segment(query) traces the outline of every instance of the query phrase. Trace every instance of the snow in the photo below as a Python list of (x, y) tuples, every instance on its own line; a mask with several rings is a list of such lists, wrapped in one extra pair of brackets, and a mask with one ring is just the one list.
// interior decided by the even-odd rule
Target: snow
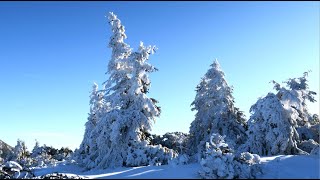
[(19, 171), (23, 169), (21, 165), (14, 161), (9, 161), (5, 163), (4, 167), (10, 168), (14, 168), (14, 170)]
[(267, 157), (261, 158), (262, 163), (263, 167), (263, 171), (264, 175), (260, 178), (267, 178), (271, 179), (276, 178), (284, 178), (288, 179), (295, 178), (306, 178), (319, 179), (320, 177), (320, 161), (319, 156), (305, 155), (288, 155), (286, 156), (282, 155), (278, 155), (280, 156)]
[[(82, 177), (91, 179), (110, 178), (115, 179), (119, 178), (140, 179), (154, 179), (158, 178), (165, 179), (195, 178), (200, 179), (198, 172), (201, 167), (199, 163), (192, 163), (194, 164), (182, 165), (174, 165), (151, 166), (129, 167), (110, 168), (103, 170), (96, 170), (94, 169), (87, 171), (78, 166), (73, 164), (69, 165), (60, 164), (54, 167), (40, 168), (35, 169), (35, 175), (39, 176), (55, 172), (63, 173), (71, 175), (78, 175)], [(263, 174), (257, 177), (260, 179), (296, 178), (305, 178), (320, 179), (320, 157), (311, 155), (279, 155), (277, 156), (261, 157), (261, 165)]]

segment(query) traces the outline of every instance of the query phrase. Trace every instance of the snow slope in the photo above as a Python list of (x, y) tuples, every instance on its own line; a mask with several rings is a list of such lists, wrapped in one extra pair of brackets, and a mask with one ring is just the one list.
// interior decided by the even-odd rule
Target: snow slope
[[(46, 174), (55, 172), (71, 174), (76, 174), (83, 177), (93, 179), (106, 178), (135, 178), (144, 179), (161, 178), (165, 179), (167, 178), (182, 179), (180, 178), (189, 179), (196, 179), (200, 178), (198, 172), (200, 168), (200, 164), (195, 164), (172, 166), (174, 165), (152, 166), (146, 166), (127, 168), (120, 168), (100, 170), (95, 170), (85, 171), (77, 165), (69, 165), (59, 164), (58, 166), (38, 169), (35, 169), (35, 175), (40, 176)], [(263, 173), (260, 178), (301, 178), (306, 179), (304, 178), (320, 179), (320, 158), (316, 156), (294, 155), (278, 155), (280, 156), (264, 157), (261, 158), (262, 164), (261, 164)]]
[(278, 155), (280, 156), (267, 157), (261, 158), (263, 167), (263, 173), (264, 175), (260, 178), (267, 178), (274, 179), (272, 178), (289, 179), (294, 178), (315, 179), (320, 179), (320, 159), (319, 157), (310, 155), (311, 156), (305, 155), (288, 155), (286, 156), (282, 155)]

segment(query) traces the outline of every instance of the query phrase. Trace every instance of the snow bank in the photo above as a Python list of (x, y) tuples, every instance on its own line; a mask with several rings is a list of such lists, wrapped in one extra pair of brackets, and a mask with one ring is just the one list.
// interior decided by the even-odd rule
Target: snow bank
[(261, 158), (261, 162), (263, 166), (263, 175), (258, 178), (279, 179), (277, 178), (283, 179), (300, 178), (307, 179), (305, 178), (314, 179), (319, 179), (320, 177), (320, 160), (319, 156), (307, 155), (288, 155), (286, 156), (282, 155), (278, 155), (280, 156), (266, 157)]
[[(126, 178), (153, 179), (158, 178), (165, 179), (174, 178), (178, 179), (187, 178), (200, 179), (198, 172), (201, 168), (199, 163), (194, 163), (194, 164), (171, 166), (172, 165), (152, 166), (144, 166), (128, 168), (122, 167), (113, 169), (97, 170), (85, 171), (77, 165), (66, 165), (60, 164), (55, 167), (41, 168), (34, 169), (36, 176), (39, 176), (55, 172), (63, 173), (76, 174), (82, 177), (87, 178), (93, 179), (98, 178)], [(301, 178), (320, 179), (320, 157), (312, 155), (278, 155), (280, 156), (261, 157), (261, 161), (262, 171), (264, 173), (256, 178), (263, 179), (279, 179)]]

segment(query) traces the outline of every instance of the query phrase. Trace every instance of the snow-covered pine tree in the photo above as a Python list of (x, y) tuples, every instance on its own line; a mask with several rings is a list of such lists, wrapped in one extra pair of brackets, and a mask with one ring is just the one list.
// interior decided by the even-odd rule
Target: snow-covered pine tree
[(97, 150), (97, 146), (96, 139), (98, 136), (94, 133), (94, 129), (96, 126), (98, 121), (103, 117), (107, 110), (107, 103), (105, 103), (104, 98), (104, 90), (100, 91), (98, 90), (98, 86), (95, 82), (92, 87), (92, 92), (91, 90), (89, 105), (90, 103), (90, 111), (87, 122), (85, 124), (85, 131), (83, 140), (78, 151), (76, 152), (78, 153), (76, 158), (80, 158), (78, 159), (86, 164), (91, 164), (94, 159), (91, 152), (95, 152)]
[(29, 158), (30, 154), (30, 152), (28, 151), (24, 141), (23, 141), (19, 139), (17, 141), (17, 145), (14, 147), (13, 154), (9, 159), (11, 161), (17, 161), (20, 165), (24, 166), (28, 166), (31, 165), (31, 159)]
[(43, 150), (40, 146), (39, 142), (36, 140), (35, 141), (35, 145), (31, 153), (31, 157), (33, 158), (41, 154), (42, 154)]
[(23, 141), (19, 139), (18, 138), (16, 146), (14, 148), (14, 152), (13, 156), (11, 160), (18, 161), (22, 160), (26, 155), (26, 149), (24, 141)]
[(299, 78), (292, 78), (285, 82), (288, 88), (281, 87), (279, 83), (272, 81), (274, 84), (274, 88), (277, 92), (276, 94), (270, 93), (265, 97), (260, 99), (252, 106), (250, 110), (252, 114), (249, 120), (248, 141), (241, 147), (242, 151), (247, 151), (263, 155), (292, 154), (306, 154), (307, 151), (309, 154), (311, 149), (318, 146), (319, 138), (319, 122), (317, 119), (317, 115), (311, 116), (307, 110), (306, 101), (315, 102), (314, 96), (316, 93), (309, 90), (307, 82), (307, 72), (305, 72), (303, 76)]
[(217, 60), (215, 60), (211, 67), (204, 76), (201, 81), (196, 90), (197, 92), (195, 99), (191, 105), (194, 106), (191, 110), (197, 110), (195, 118), (190, 127), (190, 140), (189, 144), (190, 154), (195, 154), (198, 161), (202, 158), (205, 148), (205, 143), (209, 141), (211, 134), (218, 133), (226, 136), (226, 140), (232, 148), (237, 148), (239, 144), (243, 143), (246, 139), (246, 121), (242, 113), (238, 108), (234, 107), (234, 99), (232, 95), (232, 88), (228, 86), (223, 73)]
[(277, 91), (277, 96), (285, 105), (289, 106), (294, 109), (298, 113), (298, 117), (296, 119), (298, 126), (297, 130), (298, 130), (300, 136), (300, 140), (307, 140), (312, 139), (319, 143), (319, 132), (314, 132), (313, 128), (314, 129), (319, 129), (319, 120), (318, 115), (311, 115), (308, 111), (306, 102), (308, 101), (312, 102), (316, 102), (314, 95), (316, 95), (316, 92), (309, 90), (308, 79), (307, 81), (308, 72), (304, 72), (302, 77), (296, 78), (291, 78), (285, 82), (287, 87), (280, 87), (280, 85), (274, 81), (273, 82)]
[[(132, 54), (132, 59), (130, 62), (133, 68), (130, 86), (125, 102), (127, 103), (122, 110), (125, 114), (124, 119), (125, 121), (120, 129), (124, 129), (128, 132), (123, 134), (121, 138), (125, 140), (128, 145), (128, 156), (126, 159), (126, 165), (131, 166), (135, 166), (152, 164), (159, 163), (168, 163), (170, 150), (159, 145), (157, 146), (150, 146), (145, 136), (145, 132), (149, 133), (156, 118), (160, 115), (161, 109), (156, 105), (157, 101), (154, 99), (147, 96), (151, 83), (148, 74), (157, 70), (157, 69), (148, 63), (149, 55), (154, 53), (155, 47), (153, 46), (144, 46), (142, 42), (140, 42), (139, 51)], [(137, 161), (137, 157), (141, 157), (141, 161)]]
[(146, 93), (148, 92), (151, 83), (149, 79), (148, 74), (157, 70), (147, 62), (149, 55), (154, 53), (155, 47), (151, 46), (145, 47), (141, 42), (138, 52), (132, 52), (130, 46), (123, 41), (126, 37), (124, 27), (115, 14), (110, 13), (108, 18), (111, 25), (113, 34), (110, 39), (109, 46), (112, 50), (112, 56), (109, 62), (107, 72), (109, 79), (104, 82), (105, 88), (104, 101), (108, 103), (110, 108), (99, 121), (92, 132), (93, 136), (97, 136), (94, 141), (90, 139), (90, 144), (95, 144), (96, 150), (90, 152), (91, 161), (87, 162), (82, 162), (86, 167), (90, 169), (95, 167), (102, 168), (124, 166), (138, 166), (159, 163), (167, 163), (175, 154), (173, 151), (162, 147), (161, 145), (155, 146), (148, 145), (148, 141), (144, 138), (145, 132), (150, 131), (155, 120), (160, 114), (160, 107), (156, 106), (157, 100), (147, 97)]
[(42, 167), (55, 164), (56, 161), (52, 158), (52, 156), (48, 154), (48, 150), (46, 149), (50, 148), (45, 145), (41, 146), (40, 147), (39, 141), (38, 143), (37, 139), (34, 147), (31, 153), (32, 162), (32, 166), (41, 167)]
[(257, 154), (267, 156), (273, 155), (284, 154), (300, 154), (304, 152), (301, 149), (297, 147), (299, 141), (299, 137), (298, 133), (295, 128), (297, 125), (296, 119), (298, 114), (295, 110), (288, 105), (290, 104), (284, 104), (278, 97), (278, 96), (272, 93), (268, 93), (266, 97), (259, 99), (250, 109), (251, 116), (248, 122), (248, 141), (238, 149), (241, 151), (246, 151)]
[(285, 81), (286, 87), (281, 87), (279, 83), (272, 81), (275, 85), (274, 89), (275, 88), (277, 92), (277, 96), (282, 103), (286, 109), (290, 109), (295, 114), (294, 119), (296, 122), (297, 126), (295, 126), (296, 130), (298, 131), (300, 140), (302, 144), (297, 146), (300, 147), (308, 153), (312, 152), (307, 149), (303, 148), (311, 139), (318, 143), (319, 143), (319, 129), (320, 125), (318, 115), (311, 115), (308, 111), (306, 101), (312, 102), (316, 102), (315, 96), (316, 92), (309, 90), (308, 79), (307, 81), (308, 72), (304, 72), (302, 77), (294, 78), (290, 78), (289, 80)]
[(279, 83), (272, 81), (275, 85), (275, 87), (274, 87), (277, 91), (277, 95), (280, 100), (284, 103), (292, 108), (294, 108), (299, 114), (298, 119), (297, 117), (297, 122), (299, 126), (303, 126), (307, 124), (310, 125), (310, 123), (313, 119), (312, 115), (308, 112), (308, 109), (306, 103), (308, 101), (312, 102), (316, 102), (314, 95), (316, 95), (316, 92), (309, 90), (308, 79), (307, 81), (308, 72), (304, 72), (302, 77), (296, 78), (291, 78), (285, 82), (288, 89), (284, 87), (281, 87)]

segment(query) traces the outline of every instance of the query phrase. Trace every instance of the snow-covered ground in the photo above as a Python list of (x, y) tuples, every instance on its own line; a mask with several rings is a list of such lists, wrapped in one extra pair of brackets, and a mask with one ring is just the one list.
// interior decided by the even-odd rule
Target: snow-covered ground
[(300, 156), (288, 155), (286, 156), (282, 155), (278, 155), (280, 156), (266, 157), (262, 158), (263, 171), (264, 175), (260, 178), (268, 178), (273, 179), (277, 178), (284, 179), (294, 179), (298, 178), (311, 179), (320, 179), (320, 159), (318, 156), (298, 155)]
[[(74, 174), (87, 178), (130, 178), (148, 179), (157, 178), (171, 178), (180, 179), (201, 178), (198, 174), (198, 170), (200, 169), (200, 164), (194, 164), (174, 166), (170, 165), (156, 166), (146, 166), (127, 168), (117, 168), (113, 169), (97, 170), (85, 171), (77, 165), (66, 165), (60, 164), (54, 167), (37, 169), (36, 168), (35, 173), (38, 177), (39, 176), (50, 173), (57, 172), (61, 173)], [(320, 158), (316, 156), (309, 156), (301, 155), (297, 156), (291, 155), (286, 156), (282, 155), (277, 156), (269, 157), (261, 157), (262, 165), (261, 163), (263, 174), (259, 178), (284, 178), (288, 179), (292, 178), (296, 179), (297, 178), (320, 179)]]

